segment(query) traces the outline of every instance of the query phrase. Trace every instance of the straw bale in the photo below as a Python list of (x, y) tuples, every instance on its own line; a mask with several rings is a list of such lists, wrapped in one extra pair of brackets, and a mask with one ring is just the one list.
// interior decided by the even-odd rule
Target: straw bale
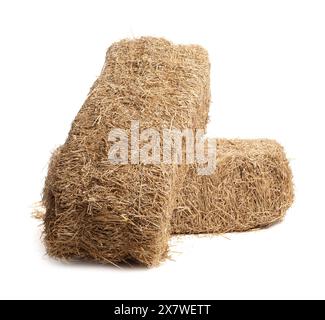
[(124, 261), (133, 260), (148, 266), (156, 265), (167, 256), (171, 216), (176, 203), (176, 199), (188, 169), (185, 165), (151, 165), (113, 164), (108, 161), (108, 154), (112, 144), (108, 139), (109, 131), (115, 128), (130, 130), (132, 120), (140, 121), (141, 130), (148, 128), (163, 129), (180, 128), (204, 128), (207, 121), (210, 96), (209, 79), (209, 64), (207, 52), (199, 46), (192, 45), (186, 46), (173, 44), (163, 39), (151, 38), (141, 38), (133, 40), (123, 40), (112, 45), (107, 52), (105, 64), (99, 77), (91, 89), (86, 101), (75, 119), (65, 144), (55, 152), (51, 161), (44, 189), (43, 202), (46, 209), (44, 224), (44, 240), (49, 255), (60, 259), (89, 259), (104, 263), (116, 264)]
[(196, 165), (191, 166), (177, 201), (177, 205), (173, 213), (172, 224), (172, 233), (177, 234), (220, 233), (246, 231), (252, 229), (265, 227), (282, 219), (293, 201), (293, 187), (291, 170), (283, 149), (275, 140), (234, 140), (218, 139), (217, 144), (217, 169), (213, 175), (207, 176), (201, 176), (197, 175)]

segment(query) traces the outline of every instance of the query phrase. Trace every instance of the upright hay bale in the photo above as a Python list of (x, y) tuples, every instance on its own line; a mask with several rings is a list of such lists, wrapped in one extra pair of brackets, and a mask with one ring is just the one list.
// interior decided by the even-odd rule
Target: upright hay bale
[(188, 173), (179, 197), (177, 201), (177, 206), (173, 213), (172, 226), (172, 233), (179, 234), (220, 233), (245, 231), (252, 229), (267, 226), (281, 219), (293, 201), (293, 193), (292, 174), (283, 149), (277, 142), (270, 140), (217, 140), (217, 170), (212, 176), (198, 176), (196, 172), (196, 166), (192, 166)]
[(127, 164), (113, 165), (108, 160), (110, 144), (108, 134), (113, 128), (121, 128), (130, 132), (131, 121), (138, 120), (142, 129), (151, 128), (159, 129), (175, 127), (180, 129), (206, 127), (210, 95), (209, 90), (209, 64), (207, 52), (199, 46), (177, 46), (163, 39), (149, 38), (141, 38), (136, 40), (126, 40), (113, 44), (108, 50), (104, 67), (100, 76), (93, 86), (86, 101), (74, 121), (66, 143), (53, 155), (45, 185), (43, 200), (46, 210), (44, 222), (45, 228), (45, 242), (48, 254), (55, 257), (69, 259), (73, 258), (92, 259), (104, 263), (118, 263), (129, 259), (133, 259), (148, 266), (158, 264), (167, 254), (171, 215), (176, 203), (176, 198), (187, 172), (187, 166), (167, 165), (135, 165)]

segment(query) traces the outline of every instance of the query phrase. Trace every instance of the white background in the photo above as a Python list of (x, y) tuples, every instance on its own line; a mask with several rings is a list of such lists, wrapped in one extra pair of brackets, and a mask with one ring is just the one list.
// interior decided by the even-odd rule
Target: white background
[[(0, 298), (51, 298), (158, 299), (298, 298), (325, 298), (325, 271), (324, 148), (325, 69), (325, 2), (309, 0), (235, 1), (165, 1), (14, 1), (0, 1), (0, 127), (1, 141)], [(40, 222), (31, 218), (32, 204), (40, 199), (48, 160), (53, 149), (64, 142), (71, 123), (101, 69), (107, 47), (114, 41), (127, 37), (136, 37), (144, 35), (162, 36), (179, 43), (199, 43), (209, 50), (212, 67), (212, 101), (209, 130), (210, 136), (247, 138), (264, 137), (277, 139), (286, 149), (292, 165), (296, 188), (296, 199), (284, 222), (267, 230), (242, 234), (211, 237), (189, 237), (172, 240), (173, 261), (168, 261), (153, 269), (134, 268), (120, 270), (113, 267), (55, 262), (46, 256), (40, 240), (41, 233)]]

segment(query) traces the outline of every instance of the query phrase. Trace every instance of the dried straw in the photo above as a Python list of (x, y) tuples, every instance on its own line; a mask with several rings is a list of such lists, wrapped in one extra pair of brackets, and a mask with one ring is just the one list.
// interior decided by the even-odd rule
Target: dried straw
[(170, 232), (170, 222), (176, 199), (188, 169), (186, 166), (168, 165), (113, 165), (108, 162), (108, 151), (111, 145), (108, 141), (108, 132), (114, 128), (130, 129), (132, 120), (139, 120), (142, 128), (193, 128), (204, 127), (206, 123), (210, 96), (209, 91), (209, 64), (207, 52), (199, 46), (177, 46), (163, 39), (149, 38), (141, 38), (134, 40), (124, 40), (114, 44), (108, 50), (104, 67), (100, 76), (95, 83), (74, 122), (65, 144), (53, 155), (45, 185), (43, 200), (46, 210), (44, 225), (45, 242), (48, 254), (54, 257), (68, 259), (93, 259), (99, 262), (115, 264), (131, 259), (148, 266), (156, 265), (166, 257)]
[(220, 233), (246, 231), (252, 229), (264, 227), (282, 219), (286, 211), (291, 205), (293, 201), (293, 191), (292, 174), (283, 149), (278, 143), (272, 140), (217, 140), (217, 169), (214, 175), (208, 176), (197, 176), (196, 166), (192, 166), (187, 176), (177, 202), (177, 206), (173, 213), (172, 226), (172, 233), (177, 234)]

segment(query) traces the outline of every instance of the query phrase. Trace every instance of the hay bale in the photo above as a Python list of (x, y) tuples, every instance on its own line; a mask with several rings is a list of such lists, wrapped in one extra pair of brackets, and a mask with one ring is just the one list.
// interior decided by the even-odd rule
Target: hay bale
[(177, 206), (173, 213), (172, 226), (172, 233), (179, 234), (220, 233), (246, 231), (251, 229), (264, 227), (282, 219), (286, 211), (291, 205), (293, 201), (293, 193), (292, 174), (283, 149), (277, 142), (270, 140), (217, 140), (217, 169), (214, 175), (208, 176), (198, 176), (196, 172), (196, 165), (192, 166), (187, 176), (177, 202)]
[(210, 95), (209, 90), (209, 64), (207, 52), (199, 46), (182, 46), (174, 45), (164, 39), (148, 38), (141, 38), (134, 40), (124, 40), (114, 44), (108, 50), (104, 67), (100, 76), (91, 89), (86, 101), (75, 119), (65, 144), (53, 155), (44, 189), (43, 202), (46, 208), (44, 238), (48, 254), (54, 257), (68, 259), (93, 259), (100, 262), (114, 264), (131, 259), (149, 266), (158, 264), (167, 254), (171, 215), (176, 203), (176, 199), (188, 169), (185, 165), (138, 165), (124, 164), (114, 165), (107, 160), (111, 144), (107, 137), (111, 129), (118, 128), (129, 130), (134, 119), (140, 121), (141, 129), (152, 128), (158, 129), (175, 127), (179, 129), (205, 127), (207, 118)]

